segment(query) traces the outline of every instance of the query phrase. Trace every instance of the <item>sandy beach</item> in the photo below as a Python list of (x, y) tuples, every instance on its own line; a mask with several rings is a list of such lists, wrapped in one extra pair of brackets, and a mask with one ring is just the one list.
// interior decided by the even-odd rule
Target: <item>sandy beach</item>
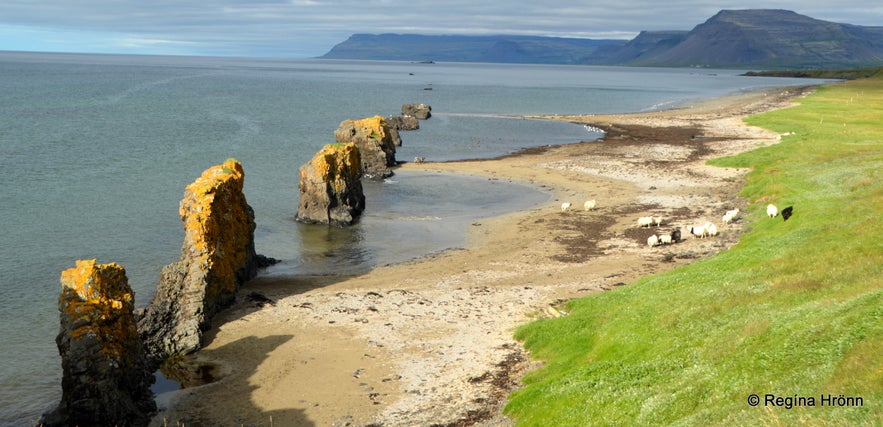
[[(202, 349), (186, 363), (213, 365), (216, 381), (178, 391), (160, 400), (165, 409), (154, 418), (153, 426), (412, 426), (511, 425), (513, 421), (501, 414), (507, 393), (518, 386), (520, 375), (537, 365), (513, 338), (515, 328), (535, 318), (563, 315), (565, 300), (628, 285), (639, 278), (678, 267), (727, 249), (736, 243), (745, 220), (726, 225), (720, 221), (724, 212), (753, 202), (737, 198), (746, 170), (708, 167), (705, 160), (776, 143), (778, 134), (745, 125), (741, 119), (747, 115), (786, 107), (813, 87), (792, 87), (733, 95), (671, 110), (639, 114), (535, 117), (593, 125), (608, 132), (602, 140), (538, 148), (492, 160), (402, 164), (401, 170), (467, 174), (528, 184), (545, 189), (552, 195), (548, 203), (526, 210), (475, 222), (469, 227), (467, 246), (401, 264), (378, 267), (362, 275), (328, 275), (281, 278), (259, 276), (243, 288), (236, 304), (216, 318)], [(647, 236), (683, 228), (681, 243), (648, 248)], [(705, 240), (691, 237), (686, 229), (707, 221), (716, 223), (722, 234)], [(650, 215), (664, 217), (661, 227), (638, 228), (636, 218)], [(595, 198), (598, 208), (585, 212), (583, 202)], [(574, 206), (562, 212), (564, 201)], [(272, 301), (255, 300), (254, 293)]]

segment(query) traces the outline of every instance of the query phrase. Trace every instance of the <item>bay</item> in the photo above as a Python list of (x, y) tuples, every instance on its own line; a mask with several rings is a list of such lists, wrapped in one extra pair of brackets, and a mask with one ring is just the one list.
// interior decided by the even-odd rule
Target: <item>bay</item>
[(813, 83), (805, 80), (739, 77), (737, 71), (531, 65), (391, 62), (25, 53), (0, 51), (0, 233), (4, 237), (0, 246), (0, 293), (0, 426), (28, 425), (59, 401), (61, 369), (54, 338), (58, 328), (59, 274), (82, 258), (123, 264), (140, 307), (151, 299), (161, 267), (177, 259), (183, 235), (177, 208), (185, 187), (205, 169), (232, 156), (243, 163), (246, 174), (245, 194), (256, 213), (256, 251), (283, 261), (263, 274), (287, 275), (353, 272), (463, 246), (466, 226), (475, 220), (547, 202), (549, 196), (536, 188), (473, 177), (402, 173), (383, 183), (366, 183), (368, 207), (360, 224), (348, 230), (311, 227), (292, 222), (297, 204), (297, 169), (325, 144), (333, 142), (333, 132), (341, 120), (398, 114), (403, 103), (423, 102), (432, 105), (434, 115), (416, 131), (405, 132), (397, 159), (447, 160), (498, 156), (526, 147), (591, 140), (600, 136), (572, 124), (512, 118), (520, 114), (617, 113), (669, 108), (694, 100), (763, 87)]

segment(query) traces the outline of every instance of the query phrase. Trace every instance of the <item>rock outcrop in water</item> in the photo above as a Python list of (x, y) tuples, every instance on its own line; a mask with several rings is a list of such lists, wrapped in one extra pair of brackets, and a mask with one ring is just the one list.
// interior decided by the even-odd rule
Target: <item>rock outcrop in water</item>
[(425, 120), (431, 117), (431, 106), (427, 104), (420, 103), (418, 104), (404, 104), (402, 107), (402, 116), (412, 116), (416, 118), (421, 120)]
[(147, 424), (156, 407), (150, 387), (154, 379), (145, 356), (136, 326), (134, 312), (134, 294), (128, 283), (124, 268), (114, 263), (97, 265), (95, 260), (76, 261), (76, 266), (61, 273), (62, 290), (59, 305), (61, 328), (56, 340), (61, 357), (63, 370), (61, 403), (55, 411), (43, 417), (40, 424), (48, 426), (142, 426)]
[(402, 140), (399, 131), (415, 130), (419, 129), (419, 122), (417, 118), (413, 116), (389, 116), (385, 119), (390, 130), (394, 145), (398, 147), (402, 145)]
[(361, 160), (362, 173), (368, 178), (379, 180), (393, 175), (391, 167), (396, 165), (395, 154), (396, 150), (389, 127), (381, 115), (359, 120), (346, 120), (341, 122), (338, 128), (334, 133), (335, 140), (339, 143), (354, 143), (358, 149)]
[(192, 352), (201, 347), (202, 332), (210, 327), (212, 317), (220, 310), (234, 301), (236, 293), (242, 284), (256, 275), (257, 269), (265, 258), (255, 255), (253, 236), (255, 228), (254, 214), (243, 193), (244, 173), (241, 163), (229, 158), (225, 163), (209, 168), (195, 181), (187, 186), (179, 211), (185, 231), (180, 260), (163, 268), (155, 297), (139, 317), (138, 328), (153, 362), (163, 360), (169, 355)]
[(365, 197), (360, 179), (362, 174), (361, 170), (363, 163), (360, 159), (360, 150), (355, 143), (328, 144), (318, 152), (311, 161), (300, 168), (299, 195), (299, 202), (295, 219), (300, 222), (328, 224), (342, 226), (353, 224), (364, 209), (365, 205)]

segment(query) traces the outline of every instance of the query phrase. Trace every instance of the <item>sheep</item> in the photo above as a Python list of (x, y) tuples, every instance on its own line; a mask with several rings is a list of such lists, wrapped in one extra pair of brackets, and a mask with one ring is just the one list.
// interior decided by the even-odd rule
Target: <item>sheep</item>
[(660, 226), (663, 221), (663, 217), (659, 216), (660, 217), (653, 217), (653, 221), (657, 227)]
[(778, 214), (778, 210), (776, 206), (770, 203), (767, 207), (766, 212), (768, 217), (773, 218), (777, 216)]
[(586, 211), (590, 211), (594, 209), (596, 206), (596, 200), (592, 199), (593, 200), (589, 200), (584, 203), (584, 208)]
[(663, 245), (672, 243), (672, 236), (669, 234), (664, 234), (659, 236), (659, 243)]
[(707, 237), (707, 232), (705, 228), (701, 226), (692, 226), (694, 227), (690, 227), (690, 233), (697, 237), (698, 238), (702, 238)]
[(680, 241), (681, 237), (681, 231), (680, 229), (676, 229), (671, 233), (671, 237), (672, 241), (676, 243)]
[(653, 220), (654, 221), (652, 217), (640, 217), (637, 221), (639, 227), (649, 227), (653, 224)]
[(561, 211), (564, 212), (568, 210), (572, 205), (570, 202), (563, 202), (561, 206)]
[(659, 244), (659, 240), (657, 236), (655, 234), (648, 237), (647, 242), (648, 246), (652, 248), (658, 244)]
[(718, 235), (718, 231), (716, 226), (712, 223), (708, 222), (706, 222), (703, 227), (705, 229), (708, 236), (716, 236)]
[(739, 213), (740, 212), (738, 208), (736, 209), (730, 210), (726, 212), (726, 213), (722, 218), (722, 220), (724, 224), (728, 224), (736, 219)]
[(793, 212), (793, 206), (788, 206), (781, 211), (782, 216), (784, 221), (786, 221), (792, 216)]

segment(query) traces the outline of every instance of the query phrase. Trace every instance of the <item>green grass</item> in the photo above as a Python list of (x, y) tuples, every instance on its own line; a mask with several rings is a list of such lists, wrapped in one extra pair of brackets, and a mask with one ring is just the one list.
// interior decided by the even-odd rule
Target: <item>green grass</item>
[[(545, 366), (525, 376), (524, 387), (511, 395), (505, 410), (521, 426), (655, 425), (883, 425), (883, 77), (824, 86), (795, 107), (751, 117), (746, 122), (783, 133), (795, 132), (776, 145), (710, 162), (723, 167), (753, 167), (741, 195), (752, 202), (744, 213), (748, 231), (735, 247), (717, 256), (598, 295), (570, 301), (568, 317), (533, 322), (518, 329), (516, 336)], [(765, 405), (764, 395), (814, 397), (815, 406), (791, 407)], [(821, 395), (862, 397), (864, 406), (839, 407), (821, 406)], [(794, 207), (794, 216), (787, 221), (765, 217), (766, 203)], [(747, 403), (749, 394), (761, 395), (761, 405), (754, 407)]]

